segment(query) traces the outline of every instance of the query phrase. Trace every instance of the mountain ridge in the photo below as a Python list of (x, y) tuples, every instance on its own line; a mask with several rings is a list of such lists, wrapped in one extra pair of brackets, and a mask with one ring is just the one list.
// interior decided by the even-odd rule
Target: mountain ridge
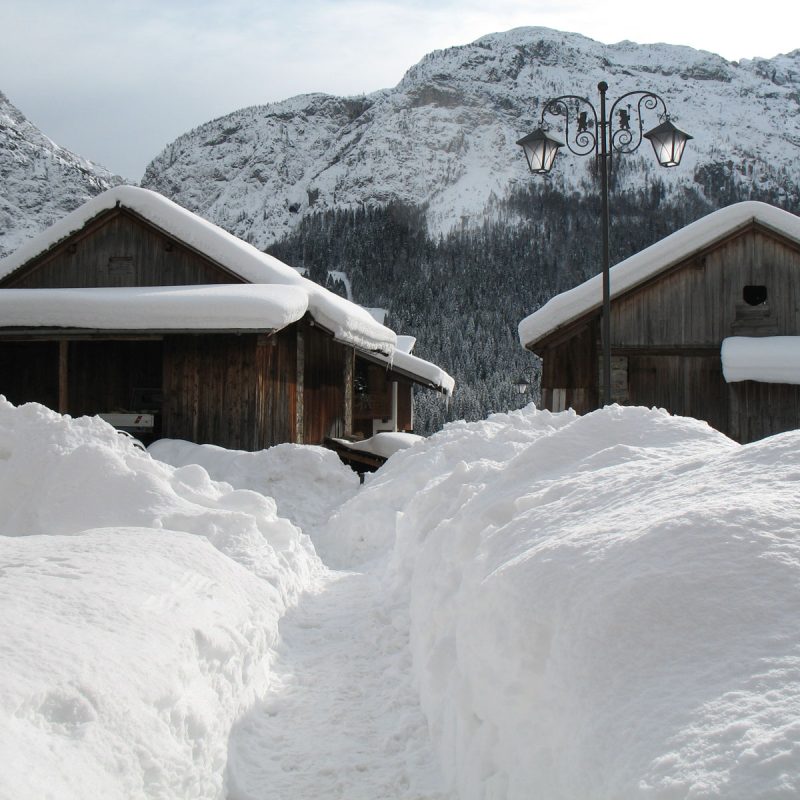
[(32, 123), (0, 91), (0, 257), (11, 253), (23, 242), (62, 217), (101, 191), (124, 182), (122, 178), (113, 174), (108, 170), (56, 144)]
[[(470, 44), (434, 51), (409, 68), (397, 86), (355, 98), (309, 93), (265, 106), (250, 106), (211, 121), (176, 139), (149, 164), (141, 185), (158, 190), (263, 249), (289, 234), (304, 216), (331, 209), (385, 204), (392, 200), (426, 206), (428, 225), (434, 236), (462, 225), (479, 224), (490, 214), (492, 197), (504, 197), (519, 184), (530, 179), (515, 140), (538, 125), (543, 100), (560, 94), (594, 92), (599, 79), (610, 82), (609, 100), (638, 88), (663, 95), (673, 120), (695, 137), (679, 170), (660, 170), (649, 153), (638, 152), (617, 178), (633, 185), (656, 174), (671, 190), (693, 183), (695, 170), (711, 164), (739, 172), (741, 182), (794, 189), (800, 181), (796, 147), (800, 147), (800, 49), (771, 59), (747, 59), (733, 63), (711, 52), (675, 45), (601, 44), (581, 35), (540, 28), (517, 28), (507, 32), (489, 34)], [(551, 181), (569, 191), (589, 188), (590, 160), (560, 156)], [(656, 115), (645, 118), (645, 129), (658, 123)]]

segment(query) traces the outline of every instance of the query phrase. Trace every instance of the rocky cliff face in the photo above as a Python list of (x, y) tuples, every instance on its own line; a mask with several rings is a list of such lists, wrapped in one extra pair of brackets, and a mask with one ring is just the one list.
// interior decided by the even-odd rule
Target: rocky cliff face
[[(410, 69), (397, 87), (354, 99), (317, 94), (297, 97), (276, 104), (247, 108), (208, 123), (173, 141), (149, 166), (142, 182), (262, 248), (286, 236), (304, 216), (326, 209), (381, 205), (392, 199), (427, 207), (428, 226), (435, 233), (482, 221), (492, 214), (493, 199), (505, 196), (513, 187), (531, 179), (515, 141), (538, 125), (543, 101), (561, 94), (585, 94), (596, 104), (597, 82), (607, 80), (610, 101), (639, 88), (661, 94), (675, 123), (695, 136), (679, 169), (660, 170), (647, 143), (635, 155), (618, 158), (618, 180), (636, 185), (643, 177), (661, 178), (671, 190), (711, 171), (742, 184), (797, 192), (800, 172), (800, 50), (773, 59), (730, 62), (711, 53), (671, 45), (601, 44), (579, 35), (538, 28), (523, 28), (484, 37), (471, 44), (434, 52)], [(551, 181), (569, 191), (587, 180), (592, 159), (560, 154)], [(644, 119), (645, 129), (656, 126), (658, 119), (653, 113)]]
[(112, 186), (123, 182), (121, 178), (52, 142), (0, 93), (0, 257), (12, 252), (24, 241), (59, 219), (91, 197)]

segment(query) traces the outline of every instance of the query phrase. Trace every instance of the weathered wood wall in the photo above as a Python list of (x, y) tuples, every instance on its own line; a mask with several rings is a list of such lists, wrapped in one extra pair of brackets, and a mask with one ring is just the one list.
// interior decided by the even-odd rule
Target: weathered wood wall
[(257, 450), (275, 444), (294, 440), (294, 384), (288, 363), (294, 357), (292, 331), (275, 338), (256, 334), (226, 335), (167, 336), (164, 340), (164, 380), (163, 435), (170, 438), (182, 438), (201, 443), (206, 442), (233, 449)]
[(734, 439), (744, 443), (754, 441), (781, 432), (800, 428), (800, 386), (743, 381), (729, 385), (730, 416), (729, 429), (726, 433)]
[[(612, 302), (612, 347), (660, 347), (666, 345), (678, 347), (718, 346), (725, 337), (738, 334), (747, 335), (748, 322), (752, 326), (754, 313), (767, 322), (771, 335), (794, 335), (800, 332), (800, 249), (757, 228), (751, 228), (690, 260)], [(766, 286), (767, 302), (755, 311), (743, 301), (744, 286)], [(757, 329), (765, 330), (763, 321)]]
[(271, 336), (261, 335), (256, 338), (256, 362), (257, 382), (255, 387), (256, 401), (256, 419), (258, 431), (255, 449), (261, 449), (285, 442), (296, 442), (297, 363), (296, 350), (297, 328), (293, 326)]
[(554, 343), (543, 352), (542, 389), (542, 406), (551, 410), (561, 410), (572, 408), (579, 413), (585, 413), (597, 407), (599, 402), (598, 384), (597, 341), (599, 334), (599, 321), (595, 319), (576, 330), (573, 334)]
[[(695, 255), (612, 302), (612, 379), (615, 383), (613, 400), (632, 404), (663, 407), (673, 413), (701, 418), (738, 441), (747, 442), (800, 425), (800, 392), (796, 386), (748, 383), (726, 384), (721, 371), (720, 351), (722, 340), (729, 336), (800, 335), (800, 248), (779, 235), (754, 225)], [(600, 314), (598, 310), (536, 348), (543, 359), (542, 407), (558, 410), (572, 406), (580, 414), (598, 407), (601, 376)], [(766, 287), (767, 302), (754, 306), (744, 301), (745, 287)]]
[(243, 283), (241, 279), (155, 229), (125, 209), (116, 209), (98, 218), (79, 234), (65, 241), (50, 253), (36, 260), (0, 282), (4, 288), (66, 288), (187, 285), (223, 283)]
[(308, 325), (303, 329), (304, 347), (303, 417), (304, 444), (322, 444), (328, 437), (343, 437), (348, 426), (344, 417), (345, 397), (346, 359), (352, 357), (351, 349), (333, 340), (331, 336), (313, 325)]

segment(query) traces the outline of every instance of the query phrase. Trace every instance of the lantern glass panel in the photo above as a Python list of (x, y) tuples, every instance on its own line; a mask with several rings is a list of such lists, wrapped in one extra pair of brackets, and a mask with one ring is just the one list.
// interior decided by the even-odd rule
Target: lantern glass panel
[(645, 134), (653, 146), (656, 157), (660, 165), (666, 167), (679, 166), (687, 141), (692, 137), (679, 129), (668, 120)]

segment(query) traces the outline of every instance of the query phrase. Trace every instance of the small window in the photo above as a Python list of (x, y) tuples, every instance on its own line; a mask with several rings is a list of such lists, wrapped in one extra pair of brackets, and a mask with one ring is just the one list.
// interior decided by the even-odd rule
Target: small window
[(767, 287), (762, 285), (746, 285), (743, 290), (743, 299), (745, 303), (751, 306), (756, 306), (764, 304), (767, 299)]

